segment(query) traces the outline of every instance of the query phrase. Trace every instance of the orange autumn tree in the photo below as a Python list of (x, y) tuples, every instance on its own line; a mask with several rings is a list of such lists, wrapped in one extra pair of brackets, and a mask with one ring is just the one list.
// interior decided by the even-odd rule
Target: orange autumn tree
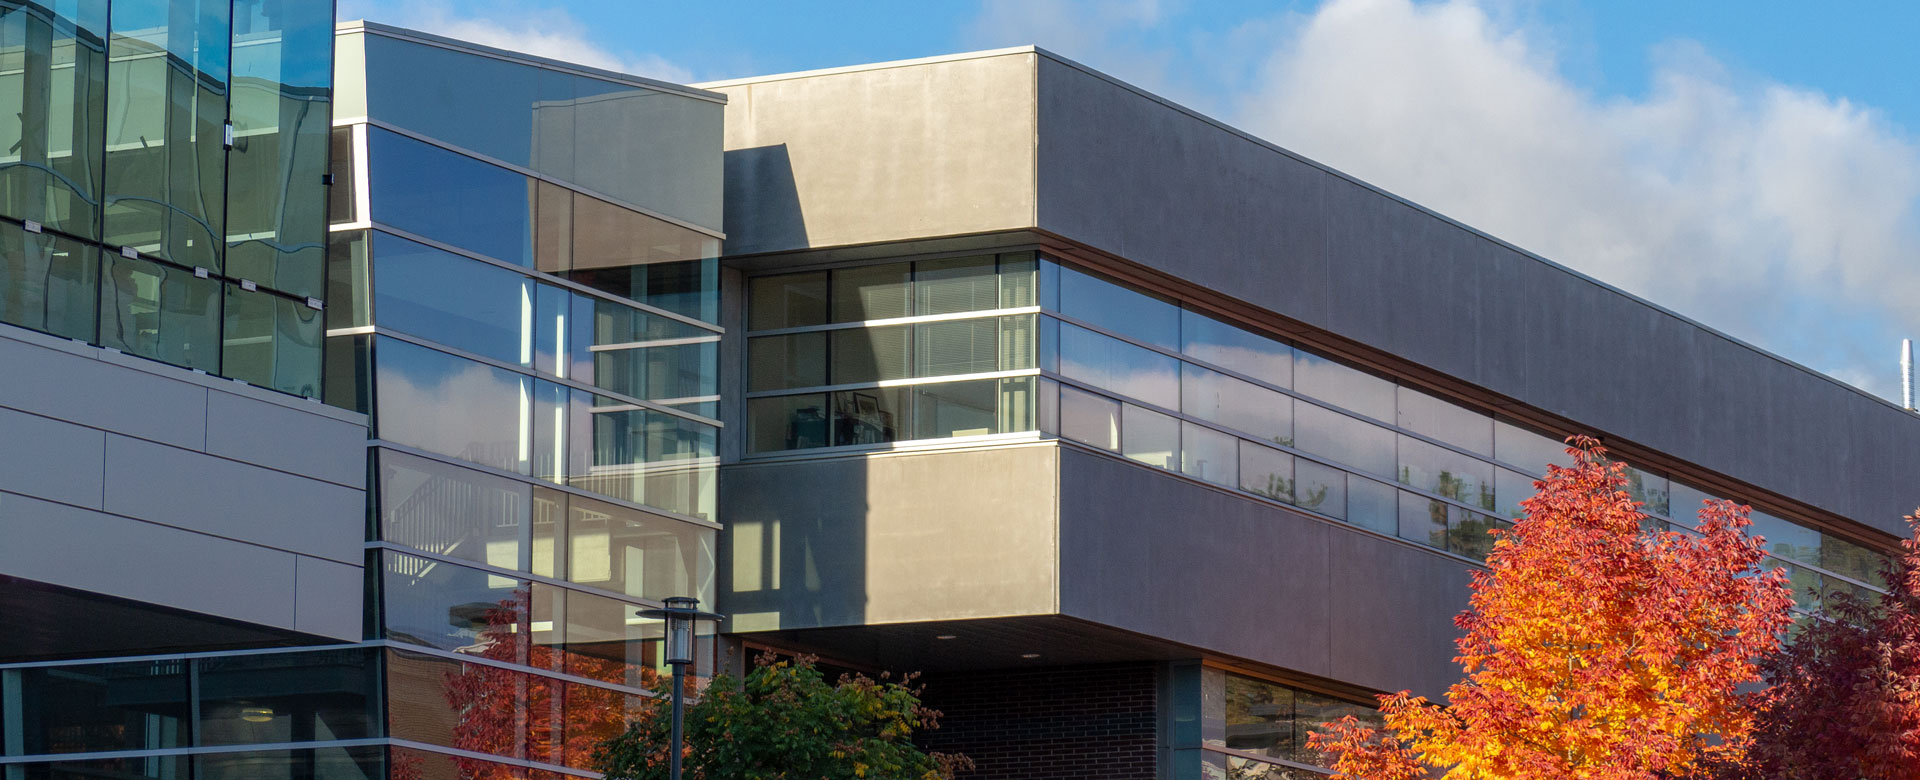
[(1308, 737), (1310, 745), (1332, 755), (1338, 776), (1363, 780), (1410, 780), (1435, 774), (1448, 780), (1645, 780), (1702, 777), (1711, 770), (1740, 761), (1754, 723), (1747, 697), (1737, 687), (1758, 680), (1755, 660), (1773, 650), (1789, 619), (1790, 591), (1782, 571), (1761, 572), (1762, 541), (1746, 535), (1747, 510), (1725, 501), (1708, 501), (1696, 536), (1673, 532), (1642, 532), (1645, 516), (1627, 492), (1623, 464), (1609, 462), (1596, 440), (1578, 436), (1569, 442), (1577, 463), (1568, 469), (1552, 465), (1515, 527), (1497, 534), (1485, 571), (1474, 573), (1470, 607), (1454, 621), (1465, 634), (1456, 642), (1465, 679), (1449, 688), (1447, 707), (1404, 692), (1380, 697), (1385, 728), (1377, 732), (1349, 716)]

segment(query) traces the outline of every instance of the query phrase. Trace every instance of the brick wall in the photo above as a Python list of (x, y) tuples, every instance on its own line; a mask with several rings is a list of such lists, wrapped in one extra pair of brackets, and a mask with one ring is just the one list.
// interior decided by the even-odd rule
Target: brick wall
[(943, 712), (940, 729), (927, 734), (924, 743), (929, 750), (963, 753), (975, 761), (976, 770), (960, 775), (965, 780), (1153, 780), (1156, 776), (1156, 668), (1149, 663), (947, 674), (925, 677), (925, 703)]

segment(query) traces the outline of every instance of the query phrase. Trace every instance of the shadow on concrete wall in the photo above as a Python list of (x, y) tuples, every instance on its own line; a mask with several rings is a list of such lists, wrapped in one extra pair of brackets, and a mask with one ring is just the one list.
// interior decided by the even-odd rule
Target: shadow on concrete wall
[(733, 255), (780, 249), (800, 248), (808, 245), (808, 235), (787, 146), (779, 144), (726, 151), (724, 157), (724, 230), (727, 235), (727, 253)]

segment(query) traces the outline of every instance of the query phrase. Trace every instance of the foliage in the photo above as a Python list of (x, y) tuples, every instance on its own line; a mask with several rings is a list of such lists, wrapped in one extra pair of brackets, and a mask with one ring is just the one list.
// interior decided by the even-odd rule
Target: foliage
[(1711, 767), (1740, 761), (1752, 728), (1753, 714), (1738, 686), (1758, 680), (1755, 659), (1772, 651), (1788, 621), (1790, 594), (1781, 571), (1760, 572), (1761, 542), (1744, 534), (1747, 511), (1728, 502), (1707, 502), (1697, 537), (1671, 532), (1642, 532), (1643, 514), (1625, 488), (1624, 465), (1610, 462), (1596, 440), (1572, 439), (1573, 468), (1551, 467), (1536, 496), (1522, 503), (1525, 514), (1511, 529), (1496, 530), (1487, 570), (1473, 575), (1470, 607), (1454, 621), (1465, 633), (1456, 643), (1466, 678), (1449, 689), (1447, 708), (1404, 692), (1381, 697), (1385, 728), (1377, 731), (1347, 717), (1308, 737), (1311, 745), (1334, 756), (1339, 776), (1369, 780), (1405, 780), (1427, 776), (1429, 766), (1449, 780), (1643, 780), (1705, 776)]
[[(852, 674), (830, 685), (810, 658), (780, 660), (764, 655), (742, 681), (716, 675), (701, 700), (685, 708), (684, 775), (690, 780), (948, 780), (954, 772), (971, 766), (963, 756), (923, 752), (910, 739), (916, 730), (936, 729), (939, 713), (922, 706), (910, 678), (897, 683)], [(667, 776), (670, 708), (661, 706), (632, 722), (624, 734), (600, 744), (594, 764), (610, 780), (658, 780)]]
[(1750, 771), (1728, 775), (1746, 778), (1792, 777), (1802, 780), (1920, 780), (1920, 518), (1907, 517), (1912, 536), (1904, 542), (1904, 553), (1882, 569), (1890, 591), (1871, 602), (1850, 592), (1824, 596), (1825, 619), (1808, 619), (1794, 641), (1762, 663), (1763, 674), (1770, 687), (1761, 695), (1764, 706), (1756, 730)]

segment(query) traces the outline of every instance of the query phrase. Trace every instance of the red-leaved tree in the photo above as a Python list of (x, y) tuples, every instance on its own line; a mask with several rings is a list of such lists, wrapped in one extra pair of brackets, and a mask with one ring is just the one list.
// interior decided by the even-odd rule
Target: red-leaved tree
[(1789, 619), (1790, 592), (1781, 571), (1761, 572), (1761, 543), (1745, 534), (1746, 510), (1724, 501), (1707, 502), (1697, 537), (1675, 532), (1642, 533), (1640, 507), (1625, 490), (1624, 466), (1609, 461), (1596, 441), (1582, 436), (1572, 441), (1573, 468), (1551, 467), (1514, 528), (1497, 534), (1485, 571), (1474, 574), (1470, 607), (1455, 620), (1465, 634), (1456, 642), (1465, 679), (1449, 688), (1447, 707), (1403, 693), (1380, 697), (1385, 728), (1377, 732), (1348, 717), (1309, 737), (1309, 744), (1332, 755), (1338, 776), (1368, 780), (1409, 780), (1428, 776), (1430, 768), (1449, 780), (1646, 780), (1703, 776), (1713, 766), (1741, 761), (1753, 723), (1752, 707), (1738, 688), (1759, 679), (1755, 661), (1773, 650)]
[(1904, 542), (1903, 554), (1882, 570), (1890, 592), (1871, 601), (1847, 592), (1824, 597), (1824, 619), (1808, 619), (1792, 642), (1762, 664), (1769, 687), (1762, 695), (1763, 708), (1755, 735), (1751, 766), (1735, 778), (1793, 778), (1797, 780), (1920, 780), (1920, 519), (1907, 517), (1912, 536)]

